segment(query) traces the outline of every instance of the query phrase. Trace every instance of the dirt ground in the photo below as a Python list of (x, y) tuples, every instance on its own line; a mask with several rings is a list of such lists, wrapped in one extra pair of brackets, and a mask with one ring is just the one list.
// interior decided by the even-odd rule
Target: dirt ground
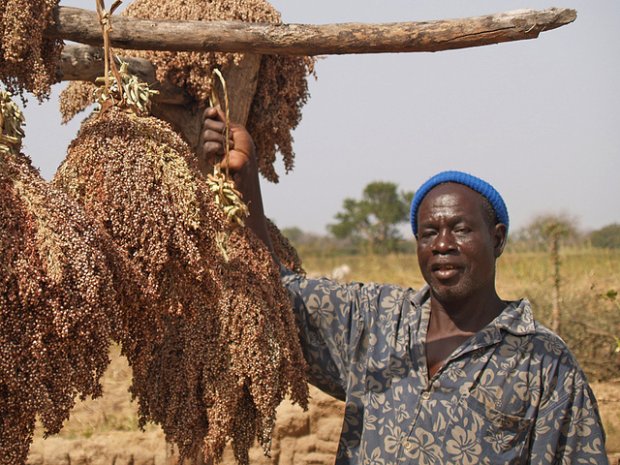
[[(166, 445), (163, 433), (158, 427), (150, 426), (144, 432), (138, 431), (135, 404), (131, 403), (128, 389), (131, 372), (124, 359), (115, 348), (112, 352), (112, 362), (104, 379), (104, 396), (98, 399), (85, 401), (78, 404), (60, 435), (44, 439), (38, 430), (29, 457), (29, 465), (172, 465), (177, 463), (172, 449)], [(298, 407), (284, 401), (278, 411), (278, 424), (275, 431), (270, 459), (264, 456), (261, 449), (255, 447), (251, 452), (251, 464), (256, 465), (324, 465), (333, 464), (341, 425), (342, 403), (313, 389), (309, 412), (304, 412)], [(611, 465), (620, 465), (620, 380), (610, 383), (593, 383), (592, 387), (597, 397), (608, 438), (607, 445)], [(235, 464), (231, 451), (227, 451), (223, 461), (224, 465)]]
[(610, 458), (610, 464), (615, 465), (620, 465), (620, 379), (614, 382), (602, 383), (592, 383), (592, 388), (595, 393), (597, 399), (607, 438), (607, 448)]

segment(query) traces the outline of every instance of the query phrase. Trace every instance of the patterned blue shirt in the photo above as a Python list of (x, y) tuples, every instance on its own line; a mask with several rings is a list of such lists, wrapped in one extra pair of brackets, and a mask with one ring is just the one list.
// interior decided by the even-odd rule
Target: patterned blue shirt
[(428, 376), (425, 347), (430, 314), (430, 300), (427, 286), (419, 292), (394, 286), (356, 283), (344, 285), (326, 279), (312, 280), (284, 271), (283, 280), (293, 299), (304, 350), (313, 384), (346, 402), (344, 422), (336, 460), (336, 465), (441, 464), (607, 464), (603, 431), (594, 396), (581, 369), (561, 339), (533, 319), (529, 302), (525, 300), (510, 302), (498, 317), (455, 350), (432, 378)]

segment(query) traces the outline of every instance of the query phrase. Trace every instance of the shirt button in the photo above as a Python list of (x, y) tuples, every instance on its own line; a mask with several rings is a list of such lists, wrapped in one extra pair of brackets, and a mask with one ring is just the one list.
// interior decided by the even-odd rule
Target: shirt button
[(406, 441), (404, 444), (404, 448), (409, 451), (413, 449), (413, 443), (410, 441)]
[(421, 395), (421, 396), (423, 400), (428, 400), (430, 397), (430, 392), (428, 391), (424, 391)]

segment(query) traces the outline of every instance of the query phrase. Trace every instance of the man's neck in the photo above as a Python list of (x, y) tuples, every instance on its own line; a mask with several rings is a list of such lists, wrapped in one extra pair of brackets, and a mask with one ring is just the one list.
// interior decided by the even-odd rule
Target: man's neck
[(443, 302), (431, 293), (430, 318), (426, 341), (426, 354), (429, 379), (433, 377), (445, 362), (449, 355), (468, 339), (487, 325), (500, 314), (505, 305), (493, 289), (494, 292), (468, 298), (466, 302)]
[(482, 292), (461, 301), (442, 301), (431, 293), (431, 313), (428, 331), (429, 337), (439, 337), (455, 335), (470, 335), (474, 334), (483, 328), (499, 315), (505, 306), (493, 288), (491, 291)]

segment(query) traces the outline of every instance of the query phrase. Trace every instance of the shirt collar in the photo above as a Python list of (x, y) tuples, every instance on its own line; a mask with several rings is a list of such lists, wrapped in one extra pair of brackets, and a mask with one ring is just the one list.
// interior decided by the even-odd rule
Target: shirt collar
[(428, 284), (426, 284), (418, 291), (414, 294), (411, 300), (412, 304), (417, 308), (421, 308), (425, 302), (429, 301), (430, 297), (430, 288)]
[(522, 300), (508, 302), (507, 306), (502, 312), (491, 324), (499, 328), (515, 335), (521, 336), (535, 333), (535, 324), (533, 315), (531, 305), (527, 299), (520, 299)]
[[(521, 336), (535, 333), (535, 325), (531, 305), (527, 299), (522, 299), (517, 301), (509, 301), (504, 309), (489, 325), (494, 327), (500, 330), (504, 330), (515, 335)], [(424, 285), (419, 291), (413, 295), (412, 302), (415, 307), (420, 308), (426, 303), (430, 302), (430, 289), (428, 285)]]

